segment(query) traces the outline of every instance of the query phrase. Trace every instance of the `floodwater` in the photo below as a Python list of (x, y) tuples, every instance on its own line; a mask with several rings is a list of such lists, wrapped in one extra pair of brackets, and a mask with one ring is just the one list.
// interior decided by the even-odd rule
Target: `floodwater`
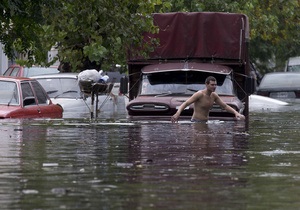
[(300, 151), (299, 132), (300, 106), (296, 104), (276, 112), (265, 110), (251, 113), (248, 129), (244, 129), (242, 122), (233, 122), (211, 121), (207, 124), (193, 124), (187, 121), (181, 121), (177, 124), (160, 121), (128, 121), (125, 115), (103, 117), (93, 120), (88, 119), (30, 120), (0, 120), (0, 205), (2, 209), (130, 209), (256, 209), (300, 209)]

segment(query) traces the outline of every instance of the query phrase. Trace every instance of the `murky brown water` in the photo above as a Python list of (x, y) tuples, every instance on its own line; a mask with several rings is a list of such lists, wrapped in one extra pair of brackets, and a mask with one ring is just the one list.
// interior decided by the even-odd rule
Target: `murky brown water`
[(245, 131), (239, 122), (227, 122), (213, 121), (208, 124), (192, 124), (187, 121), (176, 124), (165, 122), (130, 122), (121, 119), (92, 121), (88, 120), (8, 120), (0, 121), (0, 209), (300, 209), (300, 174), (299, 111), (295, 108), (275, 113), (264, 112), (251, 114), (249, 129)]

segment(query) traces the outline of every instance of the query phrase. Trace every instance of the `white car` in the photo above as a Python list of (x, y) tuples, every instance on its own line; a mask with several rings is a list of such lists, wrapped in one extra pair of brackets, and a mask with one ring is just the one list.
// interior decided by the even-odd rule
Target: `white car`
[(287, 72), (300, 72), (300, 56), (296, 57), (292, 57), (288, 59), (287, 64), (285, 70)]
[[(96, 99), (94, 105), (94, 109), (91, 109), (91, 98), (82, 92), (81, 92), (78, 81), (78, 73), (59, 73), (57, 74), (51, 74), (32, 77), (36, 79), (44, 88), (53, 102), (62, 106), (64, 110), (63, 114), (63, 118), (83, 118), (90, 117), (91, 110), (96, 114)], [(98, 100), (99, 98), (98, 107), (98, 111), (105, 112), (125, 112), (125, 97), (112, 94), (107, 94), (103, 95), (99, 95)]]

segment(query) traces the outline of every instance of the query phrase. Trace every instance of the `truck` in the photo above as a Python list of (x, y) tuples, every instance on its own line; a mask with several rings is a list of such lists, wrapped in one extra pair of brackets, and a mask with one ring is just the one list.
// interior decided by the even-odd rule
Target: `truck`
[[(144, 41), (151, 45), (153, 39), (158, 40), (158, 44), (152, 44), (153, 50), (147, 54), (147, 56), (136, 53), (137, 48), (133, 48), (129, 51), (127, 63), (128, 67), (128, 78), (121, 80), (121, 92), (128, 93), (129, 101), (126, 107), (128, 114), (131, 119), (169, 119), (176, 112), (181, 104), (197, 91), (205, 88), (205, 80), (209, 75), (214, 76), (217, 80), (217, 86), (216, 91), (223, 101), (237, 111), (245, 115), (247, 122), (249, 115), (249, 95), (255, 91), (255, 81), (251, 75), (251, 71), (248, 51), (249, 45), (249, 22), (247, 16), (243, 14), (215, 12), (176, 12), (174, 13), (157, 13), (153, 14), (153, 23), (158, 29), (158, 33), (144, 33)], [(215, 104), (210, 111), (209, 115), (209, 119), (224, 120), (234, 120), (235, 116)], [(191, 118), (194, 109), (193, 104), (185, 109), (181, 114), (180, 119)], [(130, 85), (126, 87), (126, 81)]]

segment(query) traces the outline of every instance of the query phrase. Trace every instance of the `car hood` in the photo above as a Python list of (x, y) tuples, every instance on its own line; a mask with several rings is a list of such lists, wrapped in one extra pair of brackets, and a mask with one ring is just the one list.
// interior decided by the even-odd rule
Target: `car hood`
[[(149, 103), (149, 104), (153, 103), (162, 104), (169, 104), (167, 105), (173, 104), (180, 105), (187, 100), (190, 96), (166, 96), (162, 97), (144, 96), (140, 96), (136, 98), (128, 103), (128, 105), (139, 104)], [(230, 105), (230, 104), (238, 106), (242, 105), (241, 104), (240, 100), (236, 99), (238, 98), (234, 96), (224, 96), (220, 95), (220, 98), (226, 103)]]
[(5, 105), (0, 105), (0, 118), (5, 118), (11, 113), (18, 109), (20, 107), (12, 106), (14, 105), (9, 106)]
[(62, 106), (65, 113), (66, 112), (89, 112), (89, 107), (91, 103), (90, 101), (91, 101), (90, 99), (86, 100), (80, 99), (61, 98), (51, 98), (52, 103), (54, 104), (58, 104)]

